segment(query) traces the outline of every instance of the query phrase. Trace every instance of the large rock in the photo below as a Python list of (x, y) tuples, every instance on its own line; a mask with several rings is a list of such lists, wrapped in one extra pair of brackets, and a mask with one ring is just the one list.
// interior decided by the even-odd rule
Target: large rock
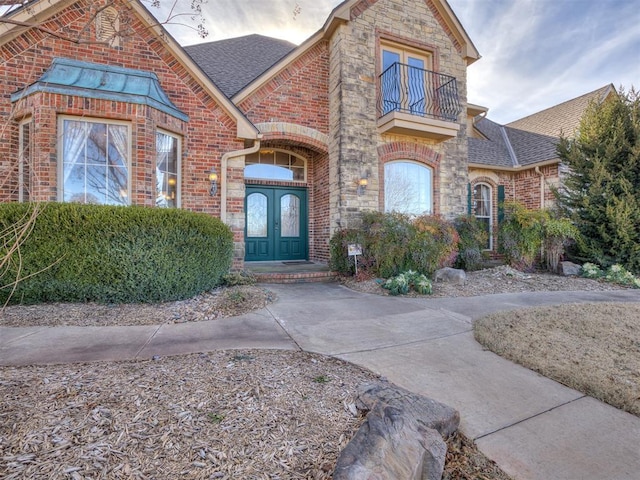
[(561, 275), (566, 276), (578, 276), (580, 273), (582, 268), (580, 265), (567, 261), (561, 261), (560, 264), (560, 271)]
[(456, 269), (448, 267), (444, 267), (435, 271), (434, 276), (434, 282), (442, 281), (456, 284), (461, 285), (465, 284), (466, 280), (466, 274), (464, 270), (460, 269)]
[(459, 415), (457, 411), (441, 403), (386, 383), (379, 383), (363, 387), (358, 396), (357, 407), (362, 410), (368, 410), (366, 421), (340, 455), (333, 476), (333, 480), (441, 480), (446, 452), (446, 445), (443, 439), (454, 433), (459, 425)]

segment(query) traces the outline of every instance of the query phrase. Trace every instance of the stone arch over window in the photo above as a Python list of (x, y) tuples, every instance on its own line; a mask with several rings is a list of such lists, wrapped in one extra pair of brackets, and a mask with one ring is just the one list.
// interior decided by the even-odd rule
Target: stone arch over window
[[(422, 178), (421, 182), (425, 182), (428, 173), (430, 186), (429, 200), (430, 204), (429, 214), (438, 214), (440, 210), (440, 188), (439, 173), (440, 155), (427, 146), (408, 142), (391, 142), (378, 147), (379, 167), (379, 175), (382, 187), (380, 191), (380, 206), (387, 212), (387, 206), (393, 203), (385, 198), (389, 190), (387, 185), (388, 181), (386, 177), (392, 169), (398, 172), (401, 168), (387, 167), (387, 163), (405, 164), (405, 172), (412, 171), (417, 172)], [(412, 188), (417, 188), (415, 184)]]

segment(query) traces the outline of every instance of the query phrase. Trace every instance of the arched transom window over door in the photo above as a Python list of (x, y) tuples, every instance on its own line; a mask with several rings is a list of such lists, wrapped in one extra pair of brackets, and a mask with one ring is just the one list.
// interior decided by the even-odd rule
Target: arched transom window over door
[(395, 212), (413, 215), (433, 214), (433, 173), (432, 169), (421, 164), (409, 161), (395, 161), (384, 164), (384, 198), (385, 212)]
[(492, 190), (490, 186), (485, 184), (480, 183), (475, 185), (473, 189), (473, 212), (478, 221), (484, 226), (484, 228), (487, 233), (487, 242), (484, 248), (491, 251), (492, 247)]

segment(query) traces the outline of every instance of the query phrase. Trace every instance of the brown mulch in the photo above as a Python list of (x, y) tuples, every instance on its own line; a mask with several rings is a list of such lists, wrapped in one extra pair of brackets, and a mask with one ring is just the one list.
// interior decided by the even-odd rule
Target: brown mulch
[[(339, 360), (301, 352), (225, 351), (144, 361), (0, 368), (0, 478), (22, 479), (69, 478), (73, 480), (106, 478), (283, 479), (330, 479), (337, 456), (363, 420), (354, 410), (354, 396), (358, 386), (376, 379), (375, 374)], [(241, 314), (267, 305), (275, 299), (273, 293), (258, 285), (216, 289), (188, 300), (157, 305), (126, 305), (62, 304), (7, 307), (0, 315), (2, 326), (57, 325), (140, 325), (210, 320)], [(490, 293), (555, 290), (615, 290), (623, 287), (585, 279), (542, 274), (525, 274), (504, 266), (469, 274), (465, 285), (435, 284), (434, 296), (466, 296)], [(508, 476), (477, 450), (472, 442), (459, 434), (449, 439), (445, 479), (508, 480)], [(352, 288), (373, 293), (388, 294), (375, 280), (346, 284)]]
[(215, 289), (186, 300), (154, 304), (111, 304), (81, 303), (77, 304), (61, 303), (7, 306), (0, 313), (0, 325), (13, 327), (36, 326), (98, 326), (121, 325), (150, 325), (212, 320), (239, 315), (264, 307), (275, 300), (275, 294), (258, 285), (243, 285)]
[[(516, 270), (508, 266), (501, 266), (492, 268), (470, 272), (466, 272), (466, 281), (464, 285), (441, 282), (433, 282), (433, 294), (423, 297), (464, 297), (503, 293), (513, 293), (543, 291), (613, 291), (631, 288), (613, 283), (572, 276), (563, 276), (546, 273), (527, 273)], [(341, 280), (347, 287), (357, 291), (382, 295), (389, 295), (389, 291), (381, 287), (382, 280), (377, 279), (369, 279), (362, 281), (356, 281), (352, 276)], [(407, 296), (421, 296), (412, 291)]]

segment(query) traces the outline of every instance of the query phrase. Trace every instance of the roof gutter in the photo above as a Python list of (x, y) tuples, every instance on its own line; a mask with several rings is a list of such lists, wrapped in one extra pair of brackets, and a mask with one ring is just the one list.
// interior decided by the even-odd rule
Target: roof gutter
[(561, 159), (555, 158), (557, 159), (553, 159), (526, 165), (519, 165), (510, 167), (508, 166), (499, 166), (468, 162), (468, 167), (471, 168), (499, 171), (514, 172), (518, 172), (527, 170), (538, 167), (542, 167), (561, 163)]

